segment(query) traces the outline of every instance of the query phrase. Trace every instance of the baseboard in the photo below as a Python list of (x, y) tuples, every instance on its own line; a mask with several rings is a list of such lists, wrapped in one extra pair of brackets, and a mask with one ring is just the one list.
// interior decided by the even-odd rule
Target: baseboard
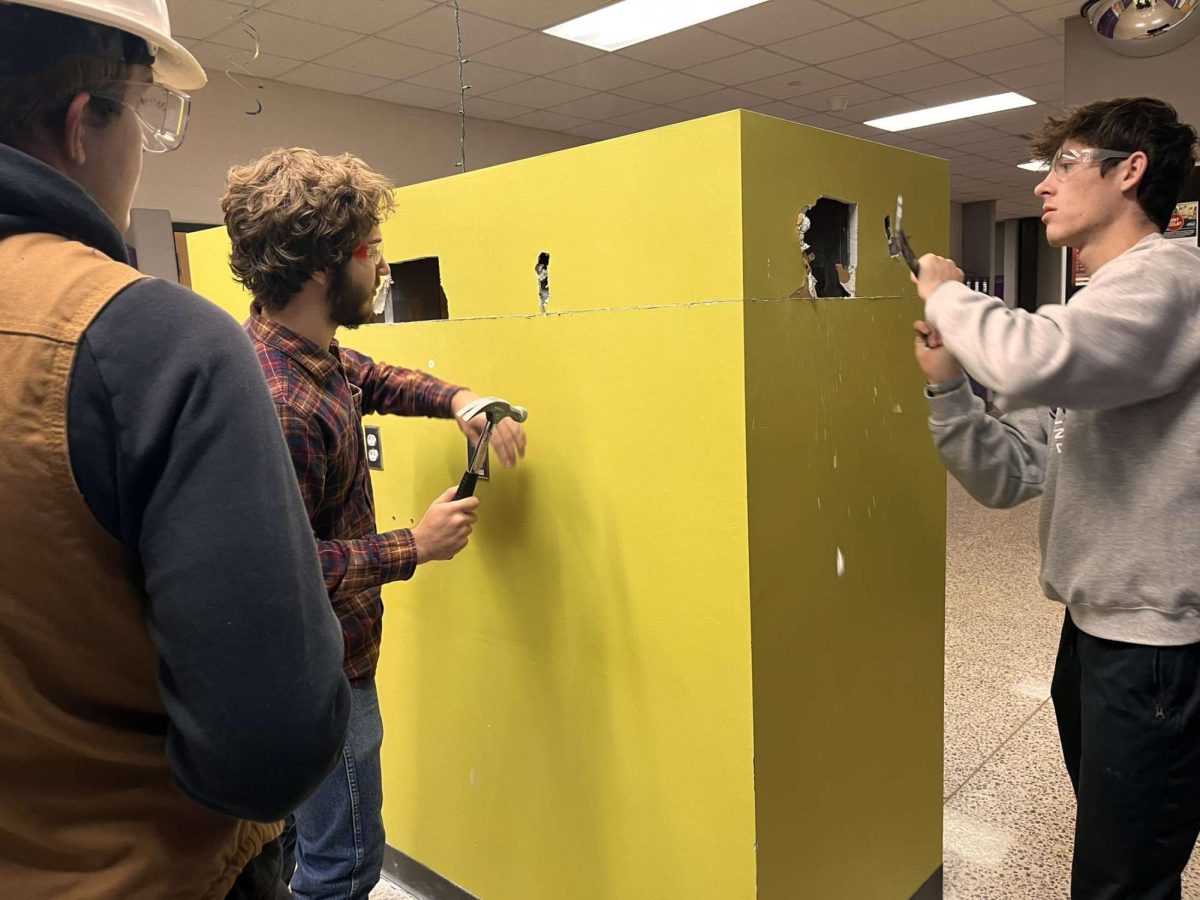
[(386, 845), (384, 853), (383, 872), (388, 879), (422, 900), (480, 900), (477, 897), (390, 845)]

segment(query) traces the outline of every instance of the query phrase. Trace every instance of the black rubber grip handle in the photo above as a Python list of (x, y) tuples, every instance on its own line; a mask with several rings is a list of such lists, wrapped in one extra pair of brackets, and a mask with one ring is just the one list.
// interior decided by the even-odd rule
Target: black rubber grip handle
[(461, 481), (454, 499), (457, 501), (473, 496), (478, 479), (478, 474), (468, 471), (464, 475)]

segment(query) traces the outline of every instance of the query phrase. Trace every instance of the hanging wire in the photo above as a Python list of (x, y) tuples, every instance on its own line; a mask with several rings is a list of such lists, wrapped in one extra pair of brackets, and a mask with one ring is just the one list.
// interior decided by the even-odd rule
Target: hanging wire
[[(254, 42), (253, 52), (249, 59), (245, 59), (242, 54), (235, 55), (231, 54), (224, 59), (231, 65), (225, 71), (225, 75), (240, 88), (248, 93), (256, 105), (256, 109), (244, 111), (247, 116), (258, 116), (263, 110), (263, 105), (252, 89), (232, 73), (235, 68), (240, 75), (257, 79), (257, 76), (248, 68), (261, 56), (261, 41), (257, 30), (248, 22), (243, 22), (243, 30)], [(257, 88), (260, 91), (264, 89), (263, 81), (257, 80)]]
[(456, 167), (465, 172), (467, 171), (466, 155), (466, 118), (465, 101), (466, 93), (470, 88), (465, 79), (464, 66), (471, 61), (464, 57), (463, 50), (460, 8), (458, 0), (454, 0), (454, 10), (460, 90), (460, 106), (459, 110), (460, 122), (460, 155)]

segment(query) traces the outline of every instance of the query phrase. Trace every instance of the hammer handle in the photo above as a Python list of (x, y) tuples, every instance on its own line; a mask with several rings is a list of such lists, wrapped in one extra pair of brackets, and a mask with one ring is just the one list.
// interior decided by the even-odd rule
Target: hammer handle
[(478, 479), (478, 473), (467, 471), (462, 478), (454, 499), (457, 501), (473, 496)]

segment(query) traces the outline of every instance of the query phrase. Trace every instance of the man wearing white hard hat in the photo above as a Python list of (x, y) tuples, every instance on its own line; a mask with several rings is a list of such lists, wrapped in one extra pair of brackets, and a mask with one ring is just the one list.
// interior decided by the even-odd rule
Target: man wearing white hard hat
[(128, 266), (123, 239), (145, 152), (169, 152), (184, 138), (191, 91), (205, 85), (204, 71), (172, 37), (165, 0), (0, 0), (0, 355), (6, 366), (0, 385), (0, 825), (0, 894), (24, 900), (80, 898), (273, 898), (280, 894), (280, 820), (308, 795), (340, 758), (349, 710), (340, 628), (330, 609), (308, 520), (264, 378), (246, 336), (231, 317), (181, 286), (146, 278)]

